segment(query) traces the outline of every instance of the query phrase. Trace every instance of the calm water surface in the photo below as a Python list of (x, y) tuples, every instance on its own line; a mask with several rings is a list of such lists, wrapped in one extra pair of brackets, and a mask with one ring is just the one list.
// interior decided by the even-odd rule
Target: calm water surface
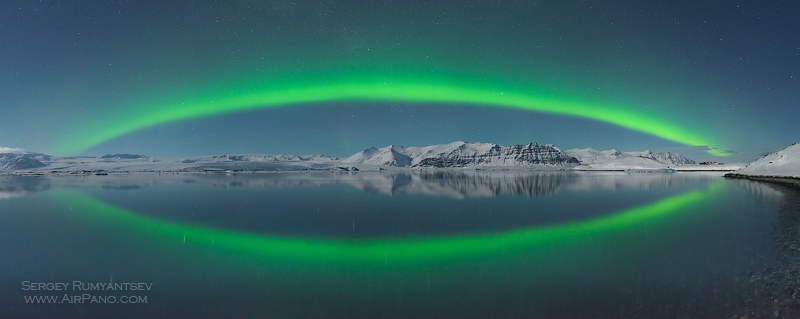
[[(140, 317), (163, 318), (200, 317), (251, 318), (575, 318), (719, 318), (740, 315), (786, 315), (797, 309), (792, 282), (796, 275), (797, 190), (751, 181), (726, 179), (714, 174), (539, 173), (506, 171), (500, 172), (319, 173), (290, 173), (235, 175), (137, 175), (66, 177), (0, 177), (0, 310), (11, 317)], [(150, 283), (149, 290), (102, 290), (98, 284)], [(38, 283), (67, 283), (66, 290), (58, 290)]]

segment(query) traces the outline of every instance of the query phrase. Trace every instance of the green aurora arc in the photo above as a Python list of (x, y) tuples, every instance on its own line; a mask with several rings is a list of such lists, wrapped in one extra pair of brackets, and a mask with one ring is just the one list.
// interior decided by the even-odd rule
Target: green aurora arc
[[(709, 200), (723, 185), (715, 182), (706, 190), (690, 191), (648, 204), (623, 210), (615, 213), (582, 221), (498, 232), (463, 235), (369, 239), (355, 240), (271, 236), (189, 225), (141, 215), (111, 205), (75, 191), (59, 190), (53, 193), (57, 201), (82, 214), (87, 214), (95, 221), (100, 220), (109, 221), (129, 227), (149, 238), (154, 235), (168, 242), (210, 246), (232, 252), (252, 255), (274, 261), (295, 261), (311, 263), (367, 263), (378, 264), (390, 262), (421, 263), (439, 260), (458, 260), (527, 249), (540, 245), (584, 239), (633, 228), (664, 218)], [(106, 227), (113, 227), (113, 223), (103, 222)]]
[(117, 137), (153, 126), (177, 121), (247, 110), (274, 108), (319, 103), (348, 101), (361, 102), (399, 102), (480, 106), (533, 111), (558, 115), (579, 117), (606, 123), (643, 133), (688, 146), (705, 148), (709, 154), (726, 157), (729, 153), (698, 133), (658, 116), (647, 116), (642, 112), (615, 106), (578, 102), (557, 98), (548, 92), (532, 93), (528, 90), (506, 89), (514, 86), (465, 81), (446, 77), (426, 76), (422, 77), (406, 76), (385, 77), (344, 75), (346, 76), (324, 76), (310, 79), (260, 82), (211, 90), (185, 100), (174, 99), (170, 102), (150, 105), (137, 105), (119, 111), (117, 115), (94, 118), (86, 125), (75, 125), (76, 129), (55, 143), (54, 151), (59, 154), (76, 154)]

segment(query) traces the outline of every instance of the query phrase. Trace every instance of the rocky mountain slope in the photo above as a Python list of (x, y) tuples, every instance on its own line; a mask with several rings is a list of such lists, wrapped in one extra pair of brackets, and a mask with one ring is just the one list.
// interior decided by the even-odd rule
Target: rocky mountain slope
[(491, 143), (474, 143), (459, 141), (452, 143), (419, 147), (405, 147), (393, 145), (381, 148), (372, 147), (364, 150), (342, 160), (343, 164), (365, 164), (402, 167), (418, 167), (451, 168), (479, 166), (524, 166), (557, 166), (569, 167), (579, 165), (578, 160), (565, 154), (555, 146), (532, 143), (520, 145), (503, 146)]
[(41, 154), (8, 153), (0, 154), (0, 170), (13, 171), (13, 170), (30, 169), (42, 167), (47, 166), (36, 157), (41, 157)]

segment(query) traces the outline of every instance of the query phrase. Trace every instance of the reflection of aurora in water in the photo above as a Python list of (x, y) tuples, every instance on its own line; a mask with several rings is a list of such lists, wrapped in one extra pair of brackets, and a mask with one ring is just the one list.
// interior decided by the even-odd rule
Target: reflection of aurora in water
[(235, 252), (251, 254), (274, 260), (286, 259), (299, 261), (327, 263), (336, 262), (347, 263), (424, 262), (430, 260), (455, 259), (509, 252), (542, 244), (588, 238), (645, 224), (707, 201), (722, 185), (715, 182), (706, 190), (690, 191), (645, 205), (627, 209), (601, 217), (556, 225), (482, 234), (432, 237), (412, 237), (356, 240), (282, 237), (252, 234), (177, 223), (140, 215), (111, 205), (77, 192), (56, 190), (53, 195), (65, 205), (94, 219), (112, 222), (135, 228), (144, 235), (155, 235), (175, 241), (183, 241), (192, 245), (214, 245), (219, 249), (229, 249)]
[(193, 97), (189, 100), (182, 100), (148, 106), (137, 105), (132, 113), (116, 119), (96, 119), (57, 144), (57, 153), (76, 153), (120, 136), (142, 129), (164, 123), (252, 109), (272, 108), (315, 103), (346, 101), (432, 103), (455, 105), (479, 105), (524, 110), (579, 117), (607, 123), (689, 146), (707, 148), (709, 153), (718, 156), (727, 156), (726, 152), (714, 146), (708, 135), (704, 136), (670, 121), (629, 108), (578, 102), (551, 96), (548, 92), (529, 92), (493, 84), (468, 82), (452, 79), (428, 77), (400, 77), (352, 76), (344, 78), (332, 74), (302, 81), (275, 80), (267, 84), (249, 83), (241, 87), (222, 90), (213, 90), (203, 96)]

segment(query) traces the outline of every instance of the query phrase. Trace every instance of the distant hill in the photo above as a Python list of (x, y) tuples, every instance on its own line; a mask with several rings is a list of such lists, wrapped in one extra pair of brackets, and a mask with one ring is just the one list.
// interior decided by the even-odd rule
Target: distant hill
[(99, 158), (108, 159), (142, 159), (147, 158), (147, 156), (139, 154), (107, 154), (102, 156)]
[(565, 153), (578, 159), (581, 163), (580, 169), (610, 170), (619, 169), (654, 169), (669, 168), (681, 165), (692, 165), (696, 162), (681, 155), (669, 152), (659, 153), (655, 153), (648, 150), (642, 151), (626, 152), (622, 152), (616, 149), (606, 150), (596, 150), (589, 148), (583, 149), (574, 149), (566, 150)]

